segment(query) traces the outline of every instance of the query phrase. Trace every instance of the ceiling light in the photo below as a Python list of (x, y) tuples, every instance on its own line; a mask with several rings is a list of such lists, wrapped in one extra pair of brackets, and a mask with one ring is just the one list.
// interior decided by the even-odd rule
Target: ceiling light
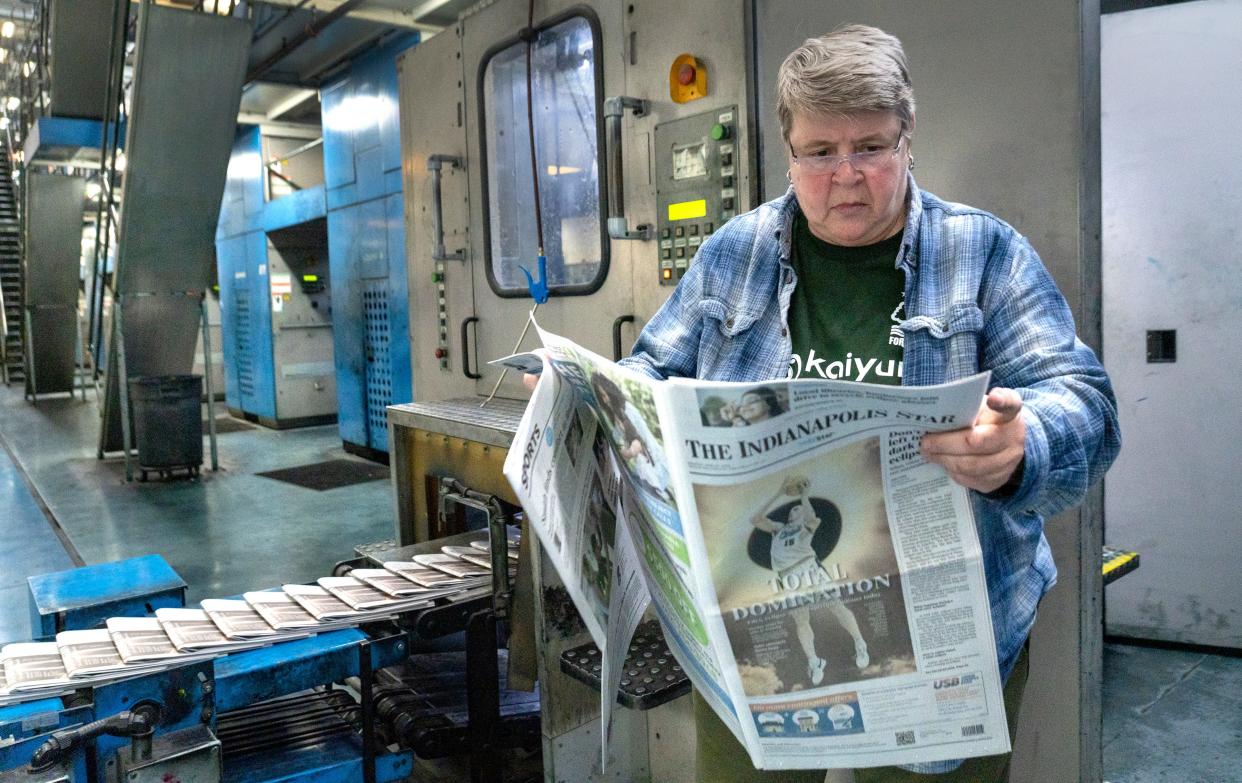
[(7, 129), (10, 124), (10, 119), (6, 116), (0, 116), (0, 130)]
[(8, 50), (4, 48), (0, 48), (0, 63), (6, 62), (8, 54)]
[(7, 38), (11, 38), (15, 35), (16, 29), (16, 25), (11, 19), (0, 24), (0, 37)]
[(16, 96), (9, 96), (5, 103), (5, 108), (10, 111), (15, 111), (21, 107), (21, 99)]
[(23, 66), (23, 75), (28, 77), (36, 70), (36, 65), (34, 61), (27, 61)]

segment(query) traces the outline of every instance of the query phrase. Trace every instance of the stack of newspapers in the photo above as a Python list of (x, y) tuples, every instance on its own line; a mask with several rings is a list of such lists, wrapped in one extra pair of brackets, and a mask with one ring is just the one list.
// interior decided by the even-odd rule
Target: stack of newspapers
[[(198, 608), (160, 608), (153, 617), (115, 617), (107, 620), (104, 628), (60, 632), (53, 641), (12, 643), (0, 648), (0, 706), (65, 693), (76, 689), (147, 674), (183, 664), (388, 618), (434, 605), (435, 601), (490, 587), (491, 574), (489, 542), (485, 539), (472, 541), (469, 546), (445, 546), (440, 553), (418, 555), (411, 561), (386, 562), (382, 569), (355, 569), (347, 576), (319, 578), (313, 585), (290, 584), (276, 590), (248, 592), (240, 599), (205, 599)], [(508, 544), (510, 575), (516, 567), (518, 538), (511, 533)]]

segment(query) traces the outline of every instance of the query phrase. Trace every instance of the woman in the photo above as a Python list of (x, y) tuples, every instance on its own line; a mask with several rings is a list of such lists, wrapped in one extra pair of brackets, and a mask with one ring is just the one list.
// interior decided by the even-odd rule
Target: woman
[[(937, 384), (990, 370), (994, 384), (972, 427), (924, 436), (923, 455), (972, 492), (992, 612), (998, 661), (1012, 736), (1027, 670), (1024, 650), (1039, 600), (1055, 583), (1056, 569), (1043, 530), (1044, 518), (1081, 501), (1090, 485), (1099, 480), (1120, 449), (1115, 400), (1108, 378), (1093, 352), (1076, 338), (1070, 310), (1031, 245), (1013, 228), (983, 210), (943, 201), (914, 182), (915, 102), (907, 59), (898, 39), (873, 27), (849, 25), (808, 41), (788, 56), (777, 73), (776, 105), (789, 164), (790, 187), (784, 195), (728, 222), (705, 241), (672, 296), (644, 328), (625, 366), (656, 379), (679, 377), (755, 383), (839, 366), (845, 379), (916, 385)], [(718, 781), (764, 779), (713, 713), (698, 700), (700, 779)], [(857, 781), (1001, 781), (1007, 776), (1008, 755), (854, 771)], [(785, 775), (786, 780), (822, 781), (822, 774)], [(891, 316), (905, 314), (894, 334)]]

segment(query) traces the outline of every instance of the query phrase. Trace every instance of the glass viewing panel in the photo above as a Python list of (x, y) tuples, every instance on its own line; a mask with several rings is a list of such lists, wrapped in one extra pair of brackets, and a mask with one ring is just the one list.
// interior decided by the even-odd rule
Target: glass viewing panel
[[(586, 293), (598, 287), (605, 269), (600, 204), (595, 46), (592, 27), (584, 17), (574, 17), (539, 32), (532, 53), (533, 110), (548, 283), (553, 293)], [(520, 265), (536, 274), (537, 241), (527, 116), (525, 43), (519, 42), (496, 53), (486, 63), (483, 76), (483, 115), (485, 119), (487, 202), (489, 216), (491, 283), (498, 293), (527, 291)]]
[(705, 142), (676, 146), (672, 149), (673, 180), (681, 180), (705, 176), (707, 172), (707, 150)]

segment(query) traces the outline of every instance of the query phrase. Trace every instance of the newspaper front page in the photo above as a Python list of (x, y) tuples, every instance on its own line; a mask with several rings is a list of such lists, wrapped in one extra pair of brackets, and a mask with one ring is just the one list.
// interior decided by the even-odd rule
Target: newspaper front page
[[(986, 374), (949, 385), (911, 388), (812, 380), (733, 384), (685, 380), (651, 381), (541, 329), (547, 362), (504, 467), (536, 532), (613, 672), (623, 659), (640, 603), (609, 594), (619, 584), (646, 591), (671, 648), (696, 688), (762, 769), (829, 769), (925, 762), (1007, 752), (1009, 743), (979, 544), (967, 491), (920, 455), (921, 433), (971, 425), (988, 387)], [(616, 677), (605, 677), (604, 704), (614, 700)], [(643, 578), (617, 580), (628, 568)], [(618, 530), (629, 538), (618, 547)]]

